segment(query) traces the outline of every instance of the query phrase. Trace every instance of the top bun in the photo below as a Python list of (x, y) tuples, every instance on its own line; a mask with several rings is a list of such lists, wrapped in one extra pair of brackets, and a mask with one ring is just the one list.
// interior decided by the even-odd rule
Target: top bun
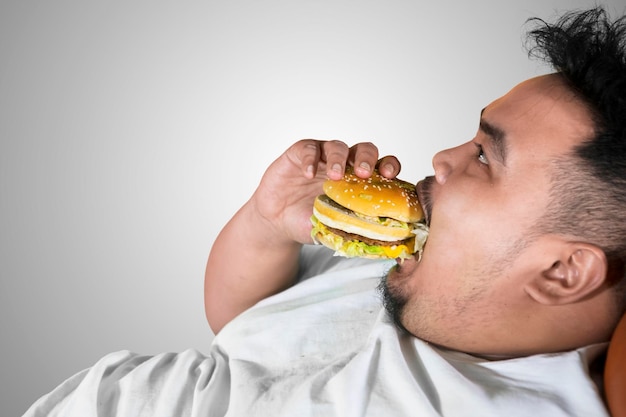
[(323, 189), (326, 195), (339, 204), (355, 212), (374, 217), (388, 217), (409, 223), (414, 223), (423, 219), (423, 211), (418, 200), (414, 184), (398, 179), (389, 179), (381, 175), (375, 170), (371, 177), (364, 179), (356, 176), (350, 168), (342, 180), (326, 180), (323, 185)]

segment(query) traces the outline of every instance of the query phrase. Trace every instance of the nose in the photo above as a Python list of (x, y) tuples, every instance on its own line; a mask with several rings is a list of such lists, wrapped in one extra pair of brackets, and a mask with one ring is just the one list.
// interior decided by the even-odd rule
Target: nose
[(452, 163), (452, 156), (454, 148), (443, 150), (435, 154), (432, 161), (433, 166), (435, 173), (435, 178), (438, 183), (442, 185), (447, 181), (447, 179), (452, 171), (453, 166)]

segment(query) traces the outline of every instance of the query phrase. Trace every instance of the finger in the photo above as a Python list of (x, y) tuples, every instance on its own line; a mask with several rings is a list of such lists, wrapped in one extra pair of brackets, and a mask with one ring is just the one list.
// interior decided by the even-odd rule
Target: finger
[(356, 175), (362, 178), (367, 178), (371, 176), (378, 158), (378, 149), (372, 142), (363, 142), (357, 144), (350, 148), (350, 154), (351, 152), (350, 161), (354, 167), (354, 171)]
[(317, 173), (318, 165), (320, 161), (320, 153), (321, 155), (320, 145), (318, 141), (310, 139), (304, 139), (297, 142), (294, 146), (297, 151), (297, 159), (300, 161), (304, 176), (309, 179), (314, 178)]
[(333, 140), (321, 143), (322, 149), (322, 159), (326, 161), (326, 173), (329, 178), (336, 180), (341, 179), (344, 174), (350, 151), (347, 145), (343, 142), (336, 140)]
[(401, 169), (401, 165), (398, 159), (394, 156), (389, 155), (383, 157), (378, 161), (377, 166), (379, 173), (385, 177), (390, 178), (395, 178), (399, 173)]

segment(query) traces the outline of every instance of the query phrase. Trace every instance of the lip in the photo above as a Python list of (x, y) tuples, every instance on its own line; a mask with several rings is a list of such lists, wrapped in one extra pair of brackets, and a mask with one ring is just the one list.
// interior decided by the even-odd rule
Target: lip
[(403, 258), (405, 259), (397, 258), (395, 259), (397, 266), (398, 269), (403, 267), (404, 266), (408, 266), (405, 264), (409, 264), (417, 261), (415, 257), (410, 257), (412, 258)]
[(418, 199), (423, 210), (425, 223), (429, 226), (430, 224), (430, 213), (428, 212), (425, 195), (424, 188), (425, 179), (419, 181), (416, 185), (416, 191), (418, 198)]
[(402, 275), (406, 274), (409, 271), (413, 271), (418, 264), (418, 260), (415, 256), (411, 258), (401, 259), (396, 259), (396, 264), (393, 270), (396, 273)]

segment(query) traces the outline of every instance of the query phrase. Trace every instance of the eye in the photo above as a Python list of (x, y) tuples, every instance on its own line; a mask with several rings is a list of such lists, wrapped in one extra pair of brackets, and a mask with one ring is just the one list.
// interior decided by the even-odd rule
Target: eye
[(479, 162), (480, 163), (484, 165), (489, 165), (489, 161), (487, 157), (484, 152), (482, 145), (478, 144), (476, 144), (477, 149), (476, 152), (476, 157)]

